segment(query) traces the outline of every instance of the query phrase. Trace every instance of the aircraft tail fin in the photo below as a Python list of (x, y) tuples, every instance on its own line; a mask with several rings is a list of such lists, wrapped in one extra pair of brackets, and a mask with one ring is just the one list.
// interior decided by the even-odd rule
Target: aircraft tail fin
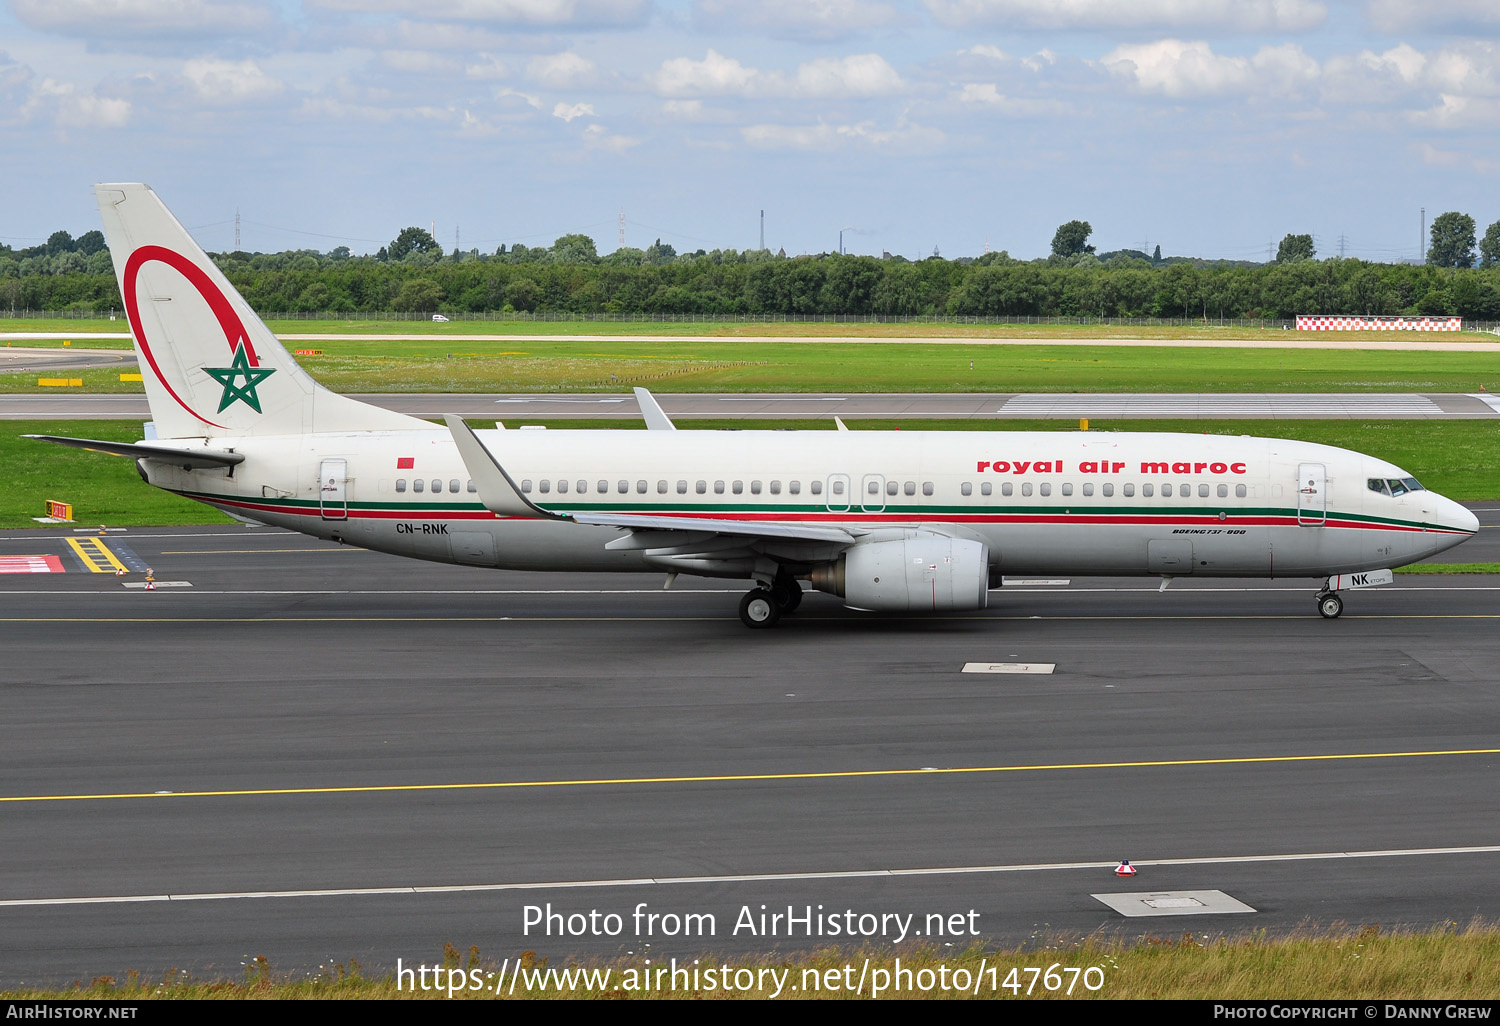
[(151, 189), (140, 183), (97, 184), (95, 191), (153, 417), (161, 438), (183, 438), (346, 431), (431, 429), (428, 423), (344, 397), (320, 387), (299, 365)]

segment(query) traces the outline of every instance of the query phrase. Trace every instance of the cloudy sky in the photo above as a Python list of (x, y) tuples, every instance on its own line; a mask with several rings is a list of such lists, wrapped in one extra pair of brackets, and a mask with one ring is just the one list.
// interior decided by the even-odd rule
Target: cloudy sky
[(766, 244), (793, 254), (837, 249), (866, 253), (1044, 256), (1059, 222), (1090, 220), (1099, 249), (1161, 246), (1164, 253), (1259, 260), (1287, 232), (1313, 232), (1320, 252), (1395, 261), (1417, 255), (1421, 212), (1466, 211), (1483, 227), (1500, 218), (1500, 10), (1498, 0), (0, 0), (0, 242), (29, 246), (60, 226), (78, 234), (99, 225), (89, 185), (100, 180), (147, 180), (209, 249), (230, 249), (238, 208), (244, 249), (376, 249), (408, 224), (435, 225), (440, 242), (491, 251), (502, 242), (543, 245), (576, 230), (614, 250), (623, 209), (627, 245), (646, 246), (659, 236), (681, 250), (756, 247), (764, 208)]

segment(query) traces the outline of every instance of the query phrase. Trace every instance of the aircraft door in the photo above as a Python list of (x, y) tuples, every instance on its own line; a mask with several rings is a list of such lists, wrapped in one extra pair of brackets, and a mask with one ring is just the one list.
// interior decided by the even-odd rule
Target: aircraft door
[(882, 475), (868, 474), (863, 477), (861, 489), (861, 502), (862, 510), (866, 512), (882, 512), (885, 507), (885, 480)]
[(1326, 522), (1327, 500), (1326, 467), (1321, 464), (1305, 464), (1299, 465), (1297, 485), (1298, 499), (1298, 521), (1299, 525), (1320, 526)]
[(321, 461), (319, 474), (320, 490), (320, 512), (323, 520), (347, 520), (347, 461), (343, 459), (326, 459)]
[(825, 496), (826, 508), (832, 512), (843, 512), (849, 510), (851, 505), (850, 482), (848, 475), (842, 474), (833, 474), (828, 477), (825, 484), (826, 490)]

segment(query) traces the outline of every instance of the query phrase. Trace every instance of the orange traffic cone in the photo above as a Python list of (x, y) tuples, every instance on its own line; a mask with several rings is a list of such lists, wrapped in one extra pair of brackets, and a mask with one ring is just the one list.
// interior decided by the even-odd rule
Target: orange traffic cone
[(155, 585), (154, 580), (148, 579), (144, 585), (144, 590), (150, 591), (151, 590), (155, 590)]
[(1132, 877), (1137, 874), (1137, 869), (1130, 863), (1128, 859), (1124, 859), (1119, 863), (1114, 872), (1117, 877)]
[(127, 570), (123, 567), (119, 567), (121, 568), (117, 568), (115, 576), (122, 577), (127, 575)]

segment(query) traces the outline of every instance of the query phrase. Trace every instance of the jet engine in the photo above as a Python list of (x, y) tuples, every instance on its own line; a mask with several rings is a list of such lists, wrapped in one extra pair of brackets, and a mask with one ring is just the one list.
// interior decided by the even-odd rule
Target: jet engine
[(898, 539), (860, 541), (833, 561), (815, 568), (810, 578), (815, 589), (837, 595), (851, 608), (881, 611), (917, 611), (972, 610), (986, 607), (990, 580), (988, 547), (983, 542), (913, 531)]

